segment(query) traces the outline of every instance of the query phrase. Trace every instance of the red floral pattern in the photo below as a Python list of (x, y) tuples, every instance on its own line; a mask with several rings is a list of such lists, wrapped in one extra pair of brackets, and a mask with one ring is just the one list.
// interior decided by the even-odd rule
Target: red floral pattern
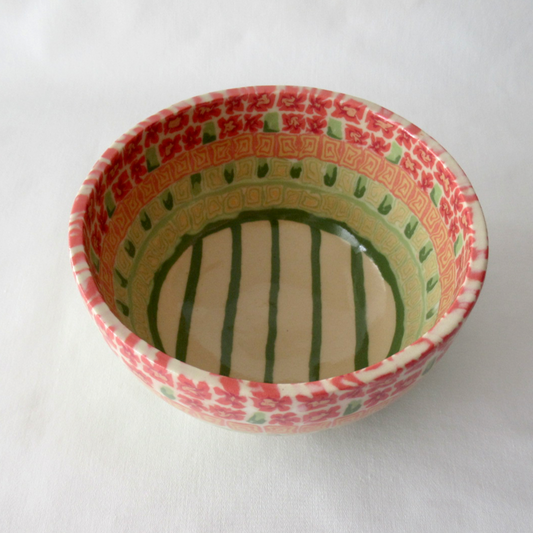
[(185, 131), (182, 138), (184, 146), (186, 150), (191, 150), (197, 146), (201, 145), (201, 137), (200, 139), (201, 131), (201, 126), (189, 126)]
[(417, 161), (411, 158), (409, 154), (405, 153), (401, 161), (401, 165), (409, 174), (415, 178), (417, 177), (419, 172), (422, 168), (421, 164)]
[(348, 124), (345, 130), (345, 140), (351, 144), (364, 146), (366, 144), (368, 139), (370, 135), (368, 132), (364, 132), (361, 128)]
[(223, 139), (227, 137), (231, 137), (235, 136), (242, 131), (243, 127), (242, 120), (236, 116), (231, 116), (226, 119), (221, 117), (218, 121), (218, 125), (220, 129), (220, 139)]
[(324, 421), (331, 418), (335, 418), (339, 416), (340, 412), (340, 406), (333, 406), (326, 410), (316, 411), (307, 414), (303, 416), (303, 421), (307, 423), (314, 423)]
[(307, 127), (306, 131), (316, 134), (321, 134), (324, 132), (324, 128), (327, 126), (327, 122), (323, 117), (319, 116), (307, 117)]
[(255, 115), (249, 114), (245, 114), (243, 118), (244, 118), (244, 122), (243, 131), (253, 133), (255, 133), (263, 128), (264, 123), (261, 119), (262, 115), (257, 114)]
[(276, 414), (272, 415), (270, 419), (270, 424), (276, 424), (284, 426), (291, 426), (300, 422), (301, 419), (293, 413), (289, 412), (290, 413)]
[(112, 191), (114, 196), (117, 201), (121, 200), (132, 190), (133, 186), (132, 182), (129, 177), (127, 171), (123, 171), (119, 176), (117, 180), (113, 183), (112, 187)]
[(280, 92), (278, 99), (278, 106), (280, 111), (290, 111), (303, 112), (305, 109), (305, 102), (307, 98), (307, 95), (305, 91), (300, 92), (299, 95), (297, 89), (291, 88)]
[(368, 113), (367, 116), (367, 126), (370, 131), (377, 132), (381, 133), (385, 138), (390, 139), (392, 138), (395, 130), (396, 130), (396, 126), (390, 122), (379, 116), (372, 113)]
[(177, 135), (173, 138), (168, 138), (163, 140), (159, 145), (159, 152), (162, 158), (162, 162), (166, 162), (170, 160), (178, 153), (182, 150), (180, 143), (181, 135)]
[(421, 145), (416, 145), (413, 151), (415, 155), (422, 163), (425, 167), (430, 168), (433, 166), (435, 159), (434, 155), (427, 149), (426, 149)]
[(359, 124), (363, 117), (366, 109), (365, 105), (352, 99), (349, 99), (344, 101), (339, 97), (334, 100), (334, 108), (332, 114), (333, 117), (345, 119), (345, 120)]
[[(429, 195), (436, 181), (443, 191), (438, 208), (452, 240), (463, 230), (465, 245), (456, 260), (458, 275), (475, 276), (482, 281), (482, 273), (470, 274), (468, 249), (474, 245), (472, 211), (467, 205), (475, 195), (459, 190), (453, 173), (438, 160), (440, 152), (417, 136), (418, 129), (389, 121), (387, 112), (373, 112), (362, 103), (343, 95), (333, 95), (329, 92), (288, 87), (278, 90), (268, 87), (254, 89), (236, 90), (210, 102), (196, 101), (176, 112), (164, 111), (159, 121), (151, 119), (122, 138), (123, 150), (113, 148), (107, 151), (93, 175), (86, 210), (82, 215), (91, 223), (80, 223), (80, 210), (75, 211), (70, 234), (83, 234), (86, 243), (90, 241), (97, 256), (101, 255), (102, 237), (111, 222), (103, 203), (107, 191), (112, 191), (116, 205), (148, 174), (144, 149), (153, 147), (163, 164), (185, 150), (191, 150), (201, 145), (201, 124), (216, 118), (218, 138), (232, 137), (235, 130), (256, 133), (263, 129), (264, 112), (281, 112), (283, 132), (325, 135), (329, 116), (342, 120), (346, 142), (370, 150), (382, 157), (390, 150), (392, 138), (403, 148), (399, 166), (413, 176), (419, 188)], [(170, 387), (179, 403), (198, 413), (209, 413), (222, 421), (242, 421), (255, 412), (268, 413), (265, 423), (253, 426), (264, 429), (268, 426), (297, 426), (320, 423), (342, 416), (338, 402), (360, 399), (363, 406), (359, 412), (363, 415), (367, 409), (373, 410), (413, 385), (428, 365), (443, 354), (453, 335), (436, 347), (431, 346), (419, 359), (408, 361), (404, 368), (388, 375), (370, 379), (368, 384), (359, 381), (356, 374), (327, 380), (330, 386), (336, 386), (339, 394), (311, 389), (307, 394), (281, 395), (278, 386), (263, 390), (254, 385), (249, 389), (240, 390), (239, 380), (209, 377), (204, 381), (194, 380), (167, 368), (158, 355), (154, 358), (136, 355), (132, 347), (136, 342), (124, 344), (111, 327), (94, 311), (96, 320), (110, 345), (138, 377), (153, 388)], [(82, 294), (90, 308), (102, 300), (93, 277), (79, 283)], [(454, 305), (469, 312), (472, 300)], [(174, 398), (168, 390), (167, 397)]]
[(300, 403), (299, 409), (303, 411), (308, 411), (323, 408), (329, 405), (337, 403), (338, 395), (324, 392), (314, 392), (311, 397), (303, 395), (297, 395), (296, 398)]
[(189, 115), (185, 113), (181, 112), (176, 115), (172, 115), (166, 118), (164, 124), (164, 132), (166, 135), (178, 132), (183, 130), (189, 123)]
[(222, 104), (222, 100), (218, 99), (210, 102), (202, 103), (196, 105), (193, 110), (193, 116), (192, 118), (193, 122), (202, 123), (206, 122), (221, 115), (221, 111), (220, 107)]

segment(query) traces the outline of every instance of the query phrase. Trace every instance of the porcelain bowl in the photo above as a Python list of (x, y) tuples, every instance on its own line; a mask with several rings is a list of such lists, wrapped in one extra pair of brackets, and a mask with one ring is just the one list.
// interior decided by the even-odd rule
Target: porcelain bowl
[(366, 100), (325, 90), (288, 86), (265, 86), (229, 90), (196, 97), (168, 108), (140, 123), (108, 149), (90, 172), (74, 202), (68, 231), (72, 266), (83, 299), (109, 346), (134, 374), (170, 404), (192, 416), (231, 429), (255, 433), (305, 433), (343, 425), (382, 409), (412, 387), (443, 355), (476, 302), (484, 280), (488, 251), (486, 228), (478, 200), (462, 169), (437, 142), (408, 121)]

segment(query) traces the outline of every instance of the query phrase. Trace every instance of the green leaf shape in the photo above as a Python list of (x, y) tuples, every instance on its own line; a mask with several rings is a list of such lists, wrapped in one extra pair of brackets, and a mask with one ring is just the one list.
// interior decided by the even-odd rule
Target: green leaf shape
[(342, 416), (346, 416), (354, 413), (358, 411), (362, 406), (362, 401), (360, 400), (355, 400), (351, 402), (350, 402), (346, 408)]
[(337, 169), (336, 165), (332, 164), (328, 164), (327, 168), (326, 173), (324, 176), (324, 184), (329, 187), (331, 187), (335, 184), (337, 177)]
[(419, 259), (422, 264), (427, 258), (433, 249), (431, 244), (429, 243), (428, 243), (420, 250), (419, 255)]
[(265, 178), (269, 171), (269, 166), (267, 161), (263, 159), (258, 160), (257, 175), (260, 178)]
[(437, 284), (439, 279), (437, 274), (427, 281), (426, 288), (426, 289), (428, 293), (432, 291), (435, 287)]
[(380, 204), (378, 208), (378, 212), (383, 215), (387, 215), (391, 210), (393, 205), (392, 202), (392, 197), (388, 195), (385, 195), (385, 196)]
[(118, 280), (121, 287), (126, 288), (128, 284), (128, 280), (116, 269), (115, 270), (115, 274)]
[(202, 179), (201, 173), (195, 173), (190, 176), (193, 195), (197, 195), (201, 193), (201, 177)]
[(162, 202), (165, 208), (170, 211), (173, 207), (173, 197), (170, 191), (168, 191), (164, 197), (163, 196)]
[(417, 218), (413, 216), (405, 228), (404, 232), (405, 236), (409, 239), (411, 239), (415, 232), (419, 222)]
[(116, 302), (117, 306), (122, 314), (127, 317), (128, 315), (129, 317), (129, 311), (130, 313), (129, 307), (119, 300), (117, 298)]
[(343, 136), (342, 129), (342, 125), (341, 121), (331, 118), (330, 118), (328, 122), (327, 131), (327, 135), (332, 138), (339, 140), (342, 140)]
[(261, 412), (257, 412), (252, 415), (247, 421), (247, 422), (255, 424), (264, 424), (266, 421), (266, 417), (265, 413)]
[(276, 112), (265, 113), (263, 131), (266, 132), (280, 132), (279, 121), (279, 114)]
[(147, 231), (151, 229), (152, 225), (151, 220), (147, 213), (143, 210), (141, 213), (140, 220), (142, 227)]
[(386, 158), (388, 161), (394, 164), (398, 164), (402, 156), (402, 150), (400, 146), (394, 141), (393, 140), (392, 145), (390, 152)]
[(203, 130), (202, 142), (204, 145), (212, 142), (217, 140), (215, 126), (213, 122), (208, 122), (210, 123), (205, 124)]
[(146, 159), (146, 163), (148, 172), (150, 172), (154, 170), (160, 166), (160, 164), (159, 160), (155, 146), (153, 146), (146, 150), (145, 155)]
[(366, 191), (366, 186), (368, 179), (365, 175), (360, 175), (357, 181), (356, 187), (354, 192), (354, 196), (357, 198), (362, 198), (364, 195)]
[(125, 243), (125, 249), (129, 256), (132, 258), (135, 256), (136, 250), (135, 246), (134, 245), (130, 240), (126, 240)]
[(442, 195), (442, 190), (438, 184), (435, 184), (432, 190), (431, 189), (430, 197), (435, 206), (438, 207), (440, 199)]
[(290, 174), (291, 178), (295, 179), (299, 178), (303, 170), (303, 167), (301, 163), (294, 163), (291, 168), (290, 170)]
[(172, 389), (166, 386), (162, 386), (160, 389), (160, 391), (163, 395), (172, 400), (175, 400), (176, 398)]
[(235, 165), (232, 163), (225, 166), (223, 174), (224, 176), (225, 181), (229, 184), (230, 184), (234, 181), (235, 173)]
[(108, 190), (105, 195), (104, 200), (105, 207), (109, 218), (112, 218), (116, 208), (114, 201), (113, 196), (110, 190)]

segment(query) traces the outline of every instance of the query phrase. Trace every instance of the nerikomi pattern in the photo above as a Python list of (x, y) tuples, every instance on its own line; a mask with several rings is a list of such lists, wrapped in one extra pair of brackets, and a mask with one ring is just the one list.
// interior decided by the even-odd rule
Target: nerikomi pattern
[[(384, 406), (410, 387), (442, 354), (473, 305), (483, 281), (487, 254), (486, 230), (477, 199), (460, 168), (436, 142), (400, 117), (365, 101), (327, 91), (292, 87), (255, 87), (216, 93), (174, 106), (140, 124), (108, 150), (89, 175), (73, 207), (70, 232), (72, 263), (81, 291), (108, 343), (140, 378), (176, 406), (200, 418), (248, 432), (305, 432), (343, 424)], [(341, 376), (294, 384), (254, 382), (207, 372), (170, 357), (146, 342), (156, 344), (157, 328), (151, 328), (148, 304), (153, 296), (153, 281), (162, 263), (169, 259), (178, 238), (200, 234), (211, 224), (235, 219), (241, 214), (275, 209), (303, 213), (344, 225), (388, 260), (405, 309), (401, 350), (378, 363)]]

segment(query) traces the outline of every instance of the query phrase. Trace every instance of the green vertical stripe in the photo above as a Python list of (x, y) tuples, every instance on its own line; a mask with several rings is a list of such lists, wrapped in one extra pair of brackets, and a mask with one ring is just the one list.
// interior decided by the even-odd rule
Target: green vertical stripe
[(182, 305), (178, 330), (175, 354), (177, 360), (186, 361), (187, 351), (193, 310), (197, 288), (199, 280), (202, 259), (203, 241), (200, 239), (195, 242), (192, 248), (191, 260), (184, 299)]
[(309, 381), (315, 381), (319, 380), (320, 368), (320, 358), (322, 335), (322, 311), (321, 288), (321, 273), (320, 258), (321, 236), (321, 231), (311, 226), (311, 263), (312, 285), (312, 335), (311, 352), (309, 364)]
[(366, 296), (364, 284), (364, 278), (363, 255), (362, 251), (352, 247), (351, 252), (351, 272), (352, 276), (355, 311), (356, 346), (355, 351), (355, 371), (368, 366), (368, 358), (369, 340), (366, 316)]
[(266, 360), (264, 381), (267, 383), (273, 383), (273, 373), (275, 357), (275, 345), (277, 334), (277, 322), (278, 300), (280, 285), (280, 249), (279, 222), (276, 218), (271, 221), (272, 246), (271, 255), (271, 279), (269, 300), (268, 333), (266, 349)]
[(240, 286), (241, 274), (242, 250), (242, 232), (240, 223), (236, 223), (231, 226), (232, 238), (232, 255), (230, 281), (228, 294), (225, 311), (225, 315), (221, 339), (221, 354), (220, 375), (229, 376), (231, 367), (231, 358), (233, 346), (234, 330)]

